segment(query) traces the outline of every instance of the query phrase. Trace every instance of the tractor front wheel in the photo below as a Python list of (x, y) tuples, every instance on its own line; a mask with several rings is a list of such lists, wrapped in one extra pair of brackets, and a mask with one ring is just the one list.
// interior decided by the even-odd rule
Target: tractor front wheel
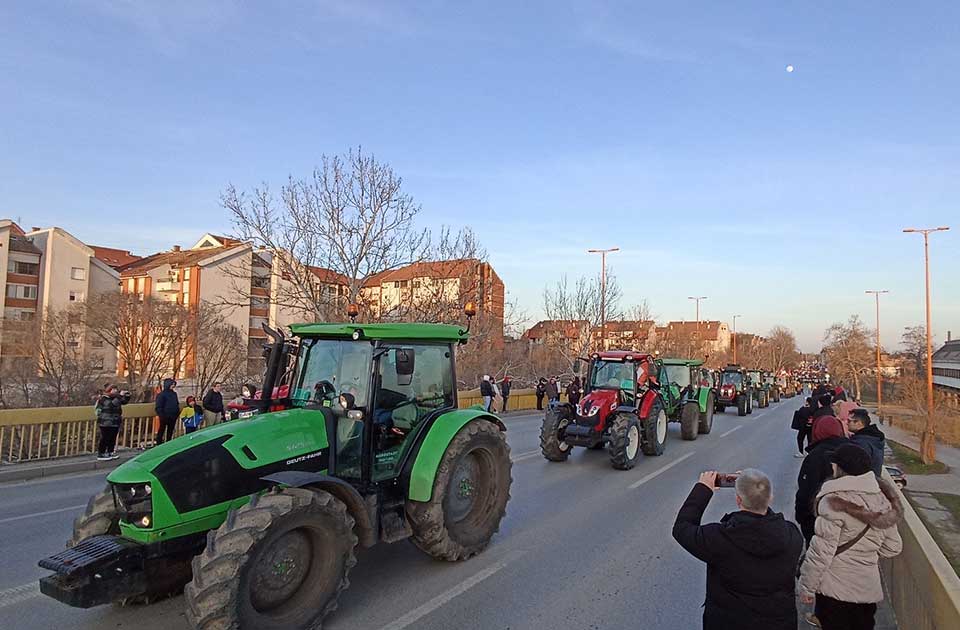
[(347, 575), (356, 562), (354, 551), (358, 541), (353, 531), (354, 521), (341, 501), (325, 491), (300, 488), (287, 488), (252, 496), (249, 503), (228, 513), (226, 521), (216, 530), (208, 531), (206, 549), (193, 559), (193, 579), (185, 588), (188, 619), (192, 627), (205, 630), (216, 628), (254, 628), (268, 630), (319, 628), (323, 618), (336, 608), (338, 595), (349, 585)]
[(616, 470), (630, 470), (635, 466), (640, 456), (641, 434), (639, 422), (635, 415), (623, 413), (617, 415), (613, 418), (610, 430), (610, 439), (607, 446), (611, 464)]
[(712, 429), (713, 418), (714, 414), (714, 400), (712, 394), (708, 394), (707, 400), (706, 411), (699, 413), (699, 421), (698, 432), (705, 435), (710, 433)]
[(645, 455), (654, 456), (658, 456), (663, 455), (667, 432), (667, 415), (660, 400), (656, 400), (653, 404), (647, 417), (642, 420), (643, 439), (642, 450)]
[(510, 498), (511, 470), (510, 450), (502, 431), (490, 421), (481, 419), (469, 422), (456, 434), (442, 457), (434, 483), (432, 497), (428, 502), (406, 501), (406, 513), (413, 531), (412, 540), (417, 547), (435, 558), (453, 561), (466, 559), (485, 549), (493, 536), (498, 530)]
[(573, 447), (562, 440), (561, 433), (566, 422), (554, 408), (549, 408), (545, 414), (541, 429), (540, 438), (540, 442), (542, 454), (547, 460), (555, 462), (562, 462), (567, 460)]
[(681, 427), (681, 436), (683, 440), (691, 441), (696, 439), (698, 435), (700, 411), (698, 402), (686, 402), (681, 411), (680, 423)]
[(88, 538), (99, 535), (120, 535), (119, 522), (120, 518), (115, 506), (114, 498), (109, 485), (90, 498), (82, 514), (75, 519), (71, 538), (67, 541), (66, 546), (70, 548), (75, 546), (82, 541)]
[(736, 400), (737, 406), (737, 414), (742, 417), (747, 415), (748, 411), (748, 396), (742, 394), (737, 396)]

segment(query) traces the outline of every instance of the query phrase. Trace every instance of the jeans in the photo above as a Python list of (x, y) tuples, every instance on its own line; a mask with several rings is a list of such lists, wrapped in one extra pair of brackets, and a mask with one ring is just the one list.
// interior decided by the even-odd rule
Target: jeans
[(485, 411), (489, 412), (491, 409), (492, 401), (492, 397), (490, 396), (483, 396), (483, 406), (485, 410)]
[(99, 428), (100, 434), (97, 451), (98, 455), (106, 455), (114, 452), (118, 434), (119, 432), (119, 427), (112, 427), (100, 426)]
[(818, 593), (816, 594), (815, 613), (824, 630), (873, 630), (875, 625), (876, 604), (853, 603), (840, 601)]

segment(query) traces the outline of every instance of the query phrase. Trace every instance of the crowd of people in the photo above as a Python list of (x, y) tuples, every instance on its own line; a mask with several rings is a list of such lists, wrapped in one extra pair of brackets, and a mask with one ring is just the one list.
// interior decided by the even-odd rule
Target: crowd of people
[(868, 413), (839, 386), (831, 390), (823, 385), (814, 390), (794, 416), (792, 426), (797, 432), (798, 457), (803, 457), (797, 481), (793, 523), (771, 509), (772, 483), (762, 471), (749, 469), (736, 474), (735, 500), (738, 510), (726, 515), (719, 523), (701, 524), (701, 520), (718, 484), (718, 472), (704, 472), (682, 506), (674, 524), (673, 536), (683, 548), (707, 564), (707, 584), (703, 618), (704, 630), (751, 628), (796, 630), (801, 606), (813, 606), (803, 617), (809, 625), (830, 630), (873, 630), (877, 604), (884, 599), (878, 561), (900, 554), (902, 544), (897, 525), (904, 513), (898, 491), (882, 475), (885, 438)]

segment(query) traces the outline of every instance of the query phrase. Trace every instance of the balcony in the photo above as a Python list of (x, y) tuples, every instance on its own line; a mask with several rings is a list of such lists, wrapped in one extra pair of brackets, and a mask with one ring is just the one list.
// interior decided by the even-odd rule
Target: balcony
[(155, 291), (165, 293), (173, 292), (178, 293), (182, 291), (182, 282), (180, 281), (168, 279), (169, 280), (160, 280), (155, 283)]

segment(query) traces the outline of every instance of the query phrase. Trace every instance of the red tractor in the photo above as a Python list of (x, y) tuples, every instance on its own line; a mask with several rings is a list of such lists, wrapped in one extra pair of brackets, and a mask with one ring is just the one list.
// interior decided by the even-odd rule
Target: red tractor
[(628, 470), (634, 467), (641, 451), (646, 455), (661, 455), (664, 450), (668, 419), (658, 380), (660, 369), (659, 360), (648, 354), (631, 351), (606, 351), (591, 355), (585, 381), (585, 394), (576, 406), (569, 403), (553, 403), (546, 411), (541, 431), (541, 450), (546, 459), (557, 462), (565, 461), (574, 446), (596, 449), (606, 447), (613, 467), (622, 470)]

